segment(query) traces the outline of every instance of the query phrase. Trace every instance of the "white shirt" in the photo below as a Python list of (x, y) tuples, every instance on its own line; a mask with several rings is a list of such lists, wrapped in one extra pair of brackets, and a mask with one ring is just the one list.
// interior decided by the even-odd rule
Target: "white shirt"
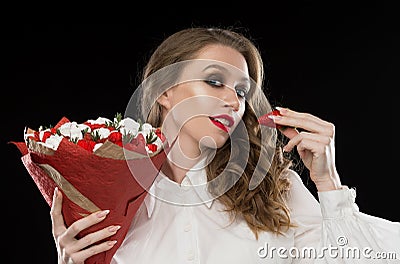
[[(189, 187), (201, 185), (207, 181), (205, 170), (194, 168), (187, 173), (181, 185), (172, 181), (160, 172), (133, 220), (130, 228), (123, 242), (114, 255), (111, 264), (180, 264), (187, 263), (210, 264), (293, 263), (400, 263), (400, 223), (386, 220), (361, 213), (355, 203), (355, 190), (345, 187), (341, 190), (337, 190), (318, 193), (319, 203), (303, 184), (299, 175), (294, 171), (290, 171), (288, 176), (292, 182), (288, 203), (291, 210), (291, 218), (298, 226), (290, 229), (282, 236), (277, 236), (267, 232), (262, 232), (257, 240), (245, 221), (240, 219), (229, 225), (229, 215), (222, 211), (224, 205), (201, 189), (197, 190)], [(372, 261), (378, 256), (387, 258)], [(371, 256), (371, 260), (367, 260), (362, 255)], [(200, 200), (207, 201), (193, 205)], [(202, 198), (189, 200), (193, 197)], [(179, 205), (185, 203), (190, 205)]]

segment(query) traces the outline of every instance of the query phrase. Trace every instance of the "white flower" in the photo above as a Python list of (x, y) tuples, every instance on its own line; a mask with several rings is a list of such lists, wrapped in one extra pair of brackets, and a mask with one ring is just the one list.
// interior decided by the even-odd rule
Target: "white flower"
[(38, 144), (41, 144), (54, 150), (57, 150), (58, 147), (63, 138), (62, 136), (55, 134), (56, 135), (52, 135), (45, 140), (45, 142), (38, 142)]
[(158, 149), (162, 148), (163, 144), (162, 140), (158, 137), (157, 138), (157, 139), (152, 143), (157, 145), (157, 149)]
[(100, 136), (100, 140), (101, 139), (107, 138), (110, 134), (111, 133), (109, 129), (105, 128), (100, 128), (93, 130), (93, 132), (98, 134)]
[(142, 131), (144, 135), (148, 135), (149, 134), (153, 131), (153, 126), (152, 128), (151, 124), (147, 123), (146, 123), (142, 124), (141, 132)]
[(121, 126), (120, 131), (123, 134), (131, 134), (134, 136), (136, 136), (138, 132), (140, 125), (140, 124), (131, 118), (127, 117), (127, 118), (121, 120), (120, 123)]
[(83, 138), (83, 134), (82, 131), (87, 130), (87, 132), (91, 133), (90, 127), (84, 124), (78, 124), (78, 123), (74, 121), (75, 122), (68, 122), (60, 126), (59, 131), (62, 135), (66, 137), (70, 137), (71, 140), (78, 140)]
[(111, 120), (107, 118), (102, 117), (98, 117), (96, 120), (90, 119), (86, 121), (92, 124), (102, 124), (111, 123)]
[(138, 134), (141, 134), (145, 137), (143, 138), (147, 138), (149, 134), (153, 133), (154, 132), (154, 128), (148, 123), (144, 123), (143, 125), (142, 123), (141, 131), (138, 132)]

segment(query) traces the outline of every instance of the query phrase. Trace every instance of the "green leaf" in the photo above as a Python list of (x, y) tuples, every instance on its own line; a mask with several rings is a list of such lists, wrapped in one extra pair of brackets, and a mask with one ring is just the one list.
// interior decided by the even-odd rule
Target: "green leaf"
[(130, 133), (126, 133), (126, 131), (123, 135), (122, 133), (122, 140), (123, 144), (125, 144), (129, 143), (134, 139), (134, 135)]
[(139, 119), (136, 121), (140, 124), (139, 125), (138, 131), (142, 131), (142, 127), (143, 123), (142, 123), (141, 119)]
[(154, 143), (157, 139), (157, 135), (152, 131), (146, 136), (146, 143), (149, 144)]
[(96, 142), (99, 140), (100, 140), (100, 135), (98, 131), (94, 131), (90, 134), (92, 139), (92, 140)]

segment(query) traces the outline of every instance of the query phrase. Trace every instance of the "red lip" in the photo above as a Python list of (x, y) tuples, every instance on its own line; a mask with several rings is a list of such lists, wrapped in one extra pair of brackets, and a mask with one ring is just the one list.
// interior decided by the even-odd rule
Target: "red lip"
[(211, 122), (219, 128), (226, 132), (227, 134), (228, 132), (228, 128), (221, 123), (217, 121), (210, 118)]
[(229, 115), (225, 114), (221, 114), (221, 115), (212, 116), (209, 118), (213, 119), (220, 118), (226, 119), (229, 123), (228, 127), (232, 127), (234, 123), (234, 119)]

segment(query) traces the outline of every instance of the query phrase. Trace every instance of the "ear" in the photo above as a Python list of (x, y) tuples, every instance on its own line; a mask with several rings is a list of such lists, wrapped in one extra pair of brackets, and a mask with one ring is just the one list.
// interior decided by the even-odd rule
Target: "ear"
[(161, 106), (167, 110), (170, 110), (172, 105), (171, 100), (171, 94), (168, 90), (161, 94), (157, 100), (157, 101)]

